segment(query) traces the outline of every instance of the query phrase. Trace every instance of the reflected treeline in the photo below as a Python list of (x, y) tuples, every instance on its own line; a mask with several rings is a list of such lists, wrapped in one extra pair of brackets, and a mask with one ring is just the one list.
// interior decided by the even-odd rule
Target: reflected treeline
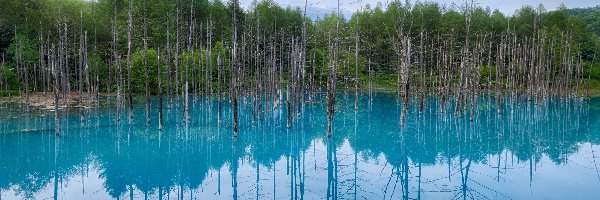
[[(61, 184), (88, 174), (90, 170), (97, 170), (107, 193), (114, 198), (133, 197), (134, 190), (147, 196), (164, 197), (174, 192), (182, 196), (193, 196), (195, 190), (201, 190), (204, 181), (216, 171), (218, 192), (223, 188), (233, 188), (233, 199), (246, 195), (238, 191), (241, 165), (249, 164), (256, 168), (255, 197), (275, 198), (277, 194), (260, 194), (259, 190), (263, 187), (264, 170), (272, 171), (274, 179), (285, 179), (289, 185), (283, 186), (293, 199), (306, 197), (307, 170), (322, 168), (327, 172), (312, 176), (327, 176), (327, 190), (321, 195), (330, 199), (357, 197), (357, 175), (360, 171), (356, 164), (359, 160), (375, 160), (383, 156), (391, 167), (390, 184), (396, 182), (399, 186), (387, 189), (379, 198), (386, 197), (420, 198), (421, 193), (412, 194), (408, 191), (421, 191), (421, 167), (436, 165), (458, 165), (458, 174), (463, 177), (461, 187), (454, 192), (467, 197), (469, 168), (473, 163), (483, 163), (491, 156), (511, 152), (518, 161), (537, 163), (545, 156), (557, 164), (562, 164), (585, 143), (600, 144), (599, 123), (600, 99), (582, 100), (549, 100), (542, 105), (525, 102), (505, 102), (501, 116), (496, 113), (495, 100), (491, 97), (479, 97), (474, 120), (453, 116), (452, 105), (447, 105), (448, 112), (440, 112), (433, 96), (421, 113), (416, 105), (408, 110), (408, 118), (401, 120), (402, 104), (392, 95), (377, 93), (371, 103), (368, 96), (361, 96), (361, 111), (354, 112), (354, 97), (341, 96), (334, 128), (334, 137), (326, 138), (327, 127), (324, 103), (307, 103), (293, 127), (289, 130), (283, 108), (273, 108), (263, 110), (272, 113), (254, 121), (251, 112), (240, 112), (240, 137), (233, 139), (231, 123), (218, 123), (216, 114), (208, 117), (208, 102), (198, 101), (191, 105), (191, 123), (174, 123), (177, 119), (165, 119), (164, 131), (160, 132), (157, 126), (146, 126), (144, 119), (117, 124), (111, 121), (114, 115), (110, 110), (88, 110), (82, 118), (78, 113), (66, 115), (61, 122), (61, 136), (54, 136), (52, 116), (32, 115), (22, 119), (5, 118), (0, 128), (4, 134), (0, 135), (0, 191), (13, 190), (25, 199), (35, 197), (37, 192), (53, 185), (55, 199)], [(166, 109), (166, 117), (182, 117), (182, 109), (170, 104)], [(327, 154), (313, 158), (323, 158), (323, 166), (310, 166), (306, 158), (318, 154)], [(221, 169), (229, 169), (232, 182), (221, 182)], [(251, 102), (240, 99), (241, 109), (249, 109)], [(286, 169), (276, 169), (276, 163), (285, 160)], [(287, 177), (275, 177), (275, 171), (285, 170)], [(222, 121), (231, 120), (231, 113), (223, 112)], [(419, 177), (418, 184), (409, 186), (409, 179)], [(345, 143), (349, 144), (351, 151), (341, 150)], [(393, 190), (401, 190), (403, 194), (391, 194)], [(144, 113), (144, 108), (140, 105), (137, 113)], [(226, 101), (222, 106), (230, 106)], [(320, 149), (318, 143), (326, 148)]]

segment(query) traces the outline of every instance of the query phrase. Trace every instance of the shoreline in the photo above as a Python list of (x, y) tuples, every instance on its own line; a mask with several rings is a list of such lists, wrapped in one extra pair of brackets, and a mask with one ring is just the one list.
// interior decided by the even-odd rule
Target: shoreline
[[(77, 109), (89, 109), (98, 107), (96, 101), (93, 96), (91, 99), (85, 93), (82, 98), (78, 93), (73, 92), (66, 95), (66, 98), (59, 98), (59, 110), (76, 108)], [(29, 106), (36, 109), (54, 111), (54, 98), (53, 94), (45, 94), (41, 92), (36, 93), (31, 93), (29, 97)], [(0, 97), (0, 104), (27, 104), (26, 100), (24, 96), (11, 96), (7, 97)], [(386, 93), (396, 93), (396, 88), (394, 87), (373, 85), (373, 92)], [(590, 89), (590, 98), (600, 97), (600, 89)], [(99, 98), (116, 97), (116, 93), (100, 93)], [(361, 92), (368, 92), (368, 89), (364, 88), (360, 88)], [(354, 91), (353, 86), (347, 91)], [(337, 92), (344, 92), (344, 89), (341, 89)], [(142, 97), (144, 96), (137, 95), (135, 97)], [(156, 97), (158, 95), (151, 95), (152, 97)], [(429, 96), (435, 96), (434, 94)], [(487, 91), (481, 92), (486, 93)]]
[[(54, 95), (51, 93), (36, 92), (38, 93), (30, 93), (28, 104), (25, 96), (18, 96), (0, 97), (0, 103), (5, 104), (20, 104), (27, 105), (35, 109), (54, 111)], [(71, 92), (66, 94), (65, 98), (59, 97), (59, 102), (58, 109), (61, 110), (69, 108), (90, 109), (96, 107), (96, 100), (88, 98), (87, 93), (82, 96), (75, 92)], [(111, 96), (108, 94), (102, 94), (101, 92), (100, 97)]]

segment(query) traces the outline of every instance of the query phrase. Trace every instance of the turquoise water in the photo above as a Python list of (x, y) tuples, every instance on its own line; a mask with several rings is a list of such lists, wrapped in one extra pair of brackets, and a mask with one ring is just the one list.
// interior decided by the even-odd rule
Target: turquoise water
[(21, 108), (5, 105), (0, 111), (0, 199), (257, 199), (600, 199), (600, 97), (589, 100), (553, 100), (538, 106), (531, 103), (505, 101), (501, 115), (496, 114), (495, 99), (481, 97), (476, 106), (474, 120), (454, 116), (450, 104), (445, 113), (440, 113), (435, 97), (430, 98), (421, 114), (416, 103), (410, 107), (403, 128), (401, 124), (402, 108), (393, 94), (375, 93), (371, 102), (366, 94), (360, 97), (359, 111), (354, 111), (354, 97), (340, 94), (335, 117), (333, 138), (326, 138), (326, 112), (324, 100), (305, 104), (289, 130), (285, 108), (272, 108), (270, 103), (263, 103), (263, 115), (254, 117), (251, 110), (252, 101), (242, 100), (239, 138), (232, 138), (231, 115), (228, 101), (223, 101), (222, 122), (218, 124), (216, 103), (200, 99), (191, 101), (190, 123), (183, 123), (181, 109), (174, 105), (165, 106), (165, 131), (159, 132), (156, 123), (156, 101), (153, 105), (152, 125), (146, 126), (143, 99), (135, 105), (135, 121), (128, 121), (126, 110), (120, 124), (115, 123), (114, 108), (62, 112), (60, 137), (54, 135), (53, 112), (26, 112)]

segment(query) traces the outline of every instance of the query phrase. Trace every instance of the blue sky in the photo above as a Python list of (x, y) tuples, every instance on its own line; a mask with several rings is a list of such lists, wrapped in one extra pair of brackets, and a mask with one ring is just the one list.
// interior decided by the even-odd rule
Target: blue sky
[[(489, 7), (492, 9), (498, 9), (504, 13), (509, 15), (513, 14), (515, 10), (525, 5), (530, 5), (536, 7), (542, 2), (547, 10), (555, 10), (563, 2), (568, 8), (581, 7), (590, 7), (600, 5), (600, 0), (478, 0), (477, 3), (483, 7)], [(337, 0), (308, 0), (309, 9), (308, 10), (309, 15), (314, 18), (318, 16), (322, 16), (336, 9)], [(371, 4), (373, 8), (379, 1), (384, 5), (385, 5), (392, 0), (340, 0), (340, 8), (345, 15), (348, 15), (360, 8), (361, 5)], [(291, 6), (294, 7), (303, 7), (305, 0), (273, 0), (283, 7)], [(450, 5), (453, 3), (459, 5), (463, 3), (463, 0), (426, 0), (432, 2), (437, 2), (441, 4)], [(240, 2), (244, 7), (248, 8), (253, 0), (240, 0)]]

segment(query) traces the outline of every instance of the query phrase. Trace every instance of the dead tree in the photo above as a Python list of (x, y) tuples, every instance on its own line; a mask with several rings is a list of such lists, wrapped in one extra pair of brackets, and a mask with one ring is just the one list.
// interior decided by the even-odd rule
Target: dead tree
[(340, 15), (340, 11), (339, 7), (340, 5), (339, 0), (337, 2), (337, 11), (336, 36), (335, 41), (334, 60), (333, 65), (334, 66), (330, 67), (328, 79), (327, 98), (328, 122), (328, 137), (332, 137), (332, 126), (335, 109), (337, 74), (338, 61), (339, 55), (339, 41)]
[(83, 69), (83, 23), (83, 11), (80, 11), (80, 22), (79, 41), (79, 45), (78, 58), (79, 62), (78, 69), (78, 84), (79, 100), (81, 104), (83, 101), (83, 77), (82, 73)]
[(368, 74), (369, 84), (368, 82), (369, 86), (369, 99), (372, 103), (372, 92), (373, 88), (372, 79), (372, 72), (373, 74), (371, 67), (371, 59), (369, 56), (368, 61)]
[[(590, 96), (590, 86), (591, 76), (591, 72), (588, 72), (588, 77), (586, 81), (586, 96), (589, 100)], [(589, 71), (593, 66), (594, 66), (596, 58), (596, 51), (594, 51), (594, 53), (593, 57), (590, 67)]]
[(217, 82), (218, 90), (218, 99), (217, 103), (218, 109), (218, 116), (217, 116), (219, 125), (221, 122), (221, 111), (222, 105), (221, 107), (222, 101), (222, 84), (221, 86), (222, 79), (221, 60), (221, 53), (219, 50), (217, 57), (217, 68), (218, 84)]
[(420, 34), (419, 61), (420, 70), (421, 78), (420, 76), (421, 82), (420, 84), (421, 88), (421, 96), (420, 101), (419, 112), (422, 113), (424, 108), (425, 100), (426, 96), (425, 85), (426, 84), (425, 79), (425, 72), (424, 53), (425, 53), (424, 46), (424, 29), (422, 29)]
[(505, 43), (505, 37), (503, 36), (502, 35), (500, 44), (497, 48), (497, 55), (496, 63), (495, 84), (495, 92), (497, 108), (497, 114), (501, 114), (501, 109), (502, 103), (501, 99), (502, 99), (500, 91), (501, 88), (500, 88), (502, 80), (502, 75), (501, 73), (504, 67), (504, 57), (505, 47), (504, 49)]
[(66, 22), (63, 22), (63, 29), (64, 27), (63, 35), (63, 39), (61, 48), (62, 56), (60, 59), (62, 60), (61, 69), (61, 77), (62, 91), (61, 89), (63, 100), (66, 96), (66, 93), (69, 92), (70, 88), (68, 78), (69, 55), (68, 50), (68, 27)]
[(232, 19), (233, 33), (232, 46), (233, 44), (232, 55), (232, 61), (231, 65), (232, 67), (231, 71), (232, 75), (231, 80), (231, 90), (233, 101), (233, 132), (234, 130), (233, 136), (237, 138), (238, 130), (238, 111), (237, 82), (237, 28), (237, 13), (236, 15), (237, 9), (237, 0), (234, 0), (233, 5), (233, 15)]
[(118, 31), (117, 10), (117, 3), (115, 2), (114, 14), (113, 35), (113, 45), (114, 63), (112, 64), (116, 65), (117, 69), (117, 111), (116, 115), (117, 119), (116, 119), (119, 123), (121, 119), (120, 114), (121, 105), (122, 103), (121, 94), (122, 70), (119, 63), (118, 48)]
[[(100, 84), (99, 77), (98, 60), (96, 59), (94, 59), (95, 86), (95, 97), (96, 105), (99, 106), (99, 98)], [(98, 53), (97, 46), (97, 39), (96, 28), (94, 31), (94, 52), (97, 56)]]
[(143, 38), (144, 52), (144, 62), (145, 84), (145, 88), (146, 108), (146, 120), (147, 126), (150, 122), (150, 102), (149, 81), (148, 62), (147, 53), (148, 49), (147, 44), (147, 14), (147, 4), (145, 0), (142, 2), (144, 3), (143, 24), (143, 28), (144, 34)]
[(306, 70), (307, 50), (307, 15), (306, 17), (307, 7), (308, 3), (306, 2), (309, 0), (305, 0), (305, 4), (303, 18), (303, 22), (302, 41), (300, 61), (301, 61), (301, 70), (302, 74), (301, 83), (301, 90), (300, 95), (301, 93), (302, 104), (300, 105), (304, 106), (305, 101), (304, 101), (306, 86), (305, 82), (306, 78)]
[(193, 52), (191, 51), (192, 37), (193, 23), (192, 25), (193, 17), (193, 5), (194, 1), (192, 0), (191, 4), (190, 5), (190, 20), (188, 25), (189, 27), (188, 38), (187, 51), (188, 55), (186, 58), (185, 75), (184, 102), (184, 122), (188, 123), (189, 119), (190, 119), (189, 112), (189, 71), (190, 63), (189, 65), (190, 56), (194, 56)]
[(90, 80), (89, 63), (88, 56), (87, 37), (87, 31), (84, 31), (84, 37), (83, 41), (84, 41), (83, 49), (84, 53), (83, 52), (84, 60), (84, 66), (85, 80), (86, 90), (88, 98), (88, 102), (91, 98)]
[(60, 129), (59, 124), (58, 97), (59, 96), (58, 92), (58, 66), (56, 61), (55, 50), (54, 44), (53, 43), (52, 48), (53, 52), (48, 52), (51, 57), (52, 65), (51, 63), (52, 68), (53, 80), (53, 85), (54, 105), (54, 113), (55, 131), (55, 135), (59, 135)]
[[(397, 69), (398, 94), (400, 98), (402, 98), (404, 103), (403, 110), (402, 121), (404, 121), (406, 116), (405, 114), (408, 108), (409, 94), (410, 85), (409, 78), (409, 72), (411, 60), (411, 50), (412, 46), (410, 37), (404, 34), (404, 25), (409, 15), (410, 9), (410, 5), (408, 0), (404, 8), (400, 7), (397, 9), (402, 10), (402, 15), (397, 26), (397, 39), (400, 41), (393, 44), (394, 50), (400, 59), (400, 62)], [(397, 2), (398, 6), (402, 5), (398, 2)]]
[(170, 100), (172, 104), (171, 89), (171, 80), (172, 76), (171, 61), (171, 55), (170, 36), (170, 16), (171, 15), (167, 14), (166, 27), (166, 86), (167, 100)]
[[(39, 67), (41, 71), (42, 75), (42, 89), (44, 92), (45, 95), (48, 91), (47, 89), (46, 91), (46, 80), (50, 80), (45, 76), (47, 75), (46, 71), (48, 71), (46, 69), (44, 57), (44, 48), (43, 31), (41, 26), (41, 22), (40, 20), (39, 39), (38, 37), (39, 45), (39, 58), (38, 56), (39, 62)], [(1, 69), (0, 71), (0, 82), (2, 81), (1, 76), (2, 78)], [(4, 61), (3, 63), (0, 66), (2, 66), (4, 65)], [(1, 83), (0, 85), (1, 87)]]
[(359, 84), (358, 70), (359, 62), (359, 43), (360, 39), (359, 34), (359, 18), (357, 15), (356, 20), (356, 24), (355, 43), (355, 110), (358, 110), (358, 102)]
[(176, 43), (174, 59), (175, 65), (175, 88), (176, 100), (179, 104), (179, 57), (180, 51), (179, 53), (180, 47), (180, 41), (179, 43), (180, 36), (179, 31), (180, 33), (180, 4), (179, 0), (175, 3), (177, 3), (176, 18)]
[(5, 90), (9, 89), (7, 87), (6, 80), (7, 82), (6, 73), (2, 73), (4, 72), (5, 62), (5, 55), (6, 54), (2, 53), (2, 64), (0, 66), (3, 68), (1, 69), (0, 70), (0, 82), (3, 84), (0, 84), (0, 88), (4, 87), (4, 91)]
[(21, 39), (17, 37), (16, 25), (15, 27), (15, 40), (17, 40), (17, 44), (15, 48), (16, 65), (17, 69), (21, 71), (23, 78), (25, 82), (25, 92), (24, 90), (25, 96), (25, 102), (26, 108), (29, 108), (29, 90), (30, 92), (29, 85), (29, 74), (27, 66), (27, 63), (21, 63), (23, 62), (22, 53), (22, 43)]
[(158, 73), (157, 71), (158, 91), (158, 116), (159, 126), (159, 130), (162, 130), (163, 128), (163, 106), (162, 87), (162, 75), (161, 68), (162, 68), (161, 64), (160, 55), (161, 55), (160, 48), (157, 48), (157, 67)]
[(133, 3), (135, 1), (129, 1), (128, 16), (128, 30), (127, 49), (128, 47), (127, 54), (127, 82), (128, 100), (129, 118), (132, 119), (134, 118), (132, 94), (131, 81), (131, 67), (132, 69), (131, 55), (132, 41), (133, 23), (132, 17)]

